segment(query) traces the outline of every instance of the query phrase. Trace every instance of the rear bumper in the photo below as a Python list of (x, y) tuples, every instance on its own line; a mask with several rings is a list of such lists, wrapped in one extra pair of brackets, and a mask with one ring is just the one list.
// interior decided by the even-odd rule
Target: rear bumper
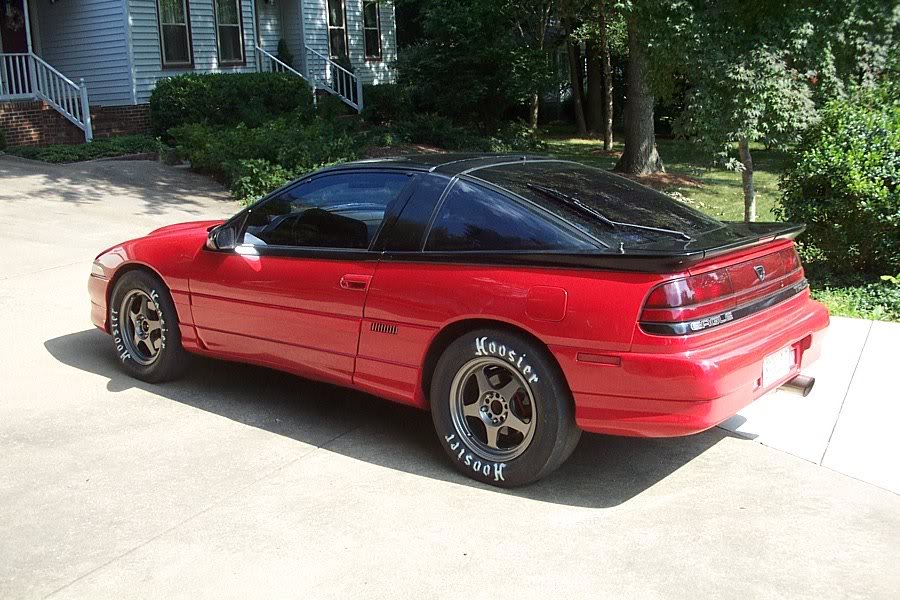
[[(688, 435), (706, 430), (722, 422), (759, 397), (787, 382), (819, 357), (824, 332), (829, 322), (828, 310), (805, 294), (772, 309), (752, 327), (747, 327), (710, 345), (674, 352), (661, 345), (660, 352), (632, 352), (616, 355), (620, 364), (584, 363), (576, 352), (553, 349), (572, 387), (576, 407), (576, 421), (580, 428), (590, 432), (643, 437), (667, 437)], [(762, 387), (761, 377), (763, 358), (787, 346), (795, 348), (795, 364), (788, 375), (766, 387)]]

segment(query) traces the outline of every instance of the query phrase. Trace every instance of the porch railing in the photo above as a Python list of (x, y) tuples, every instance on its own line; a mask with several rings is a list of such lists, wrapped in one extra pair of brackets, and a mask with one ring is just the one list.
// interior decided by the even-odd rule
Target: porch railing
[(312, 79), (316, 87), (338, 97), (348, 105), (359, 112), (363, 110), (363, 99), (362, 82), (359, 77), (325, 55), (306, 45), (306, 72)]
[(91, 141), (93, 136), (87, 89), (83, 79), (77, 84), (33, 53), (0, 53), (0, 100), (14, 100), (34, 98), (41, 99), (84, 132), (86, 141)]
[(304, 75), (262, 48), (256, 45), (257, 66), (258, 72), (269, 72), (290, 73), (299, 77), (311, 85), (313, 106), (315, 107), (317, 102), (315, 85), (308, 80)]

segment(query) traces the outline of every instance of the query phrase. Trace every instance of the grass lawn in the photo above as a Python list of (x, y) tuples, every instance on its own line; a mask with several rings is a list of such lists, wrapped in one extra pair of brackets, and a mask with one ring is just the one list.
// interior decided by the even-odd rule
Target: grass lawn
[[(680, 200), (721, 220), (743, 220), (743, 195), (740, 174), (711, 164), (710, 157), (704, 154), (695, 146), (684, 140), (658, 139), (658, 149), (667, 174), (637, 180), (668, 193), (678, 192)], [(836, 278), (831, 275), (827, 265), (808, 262), (806, 266), (813, 297), (827, 305), (832, 315), (892, 321), (900, 321), (900, 285), (880, 281), (878, 275), (855, 277), (851, 280)], [(753, 145), (751, 149), (754, 165), (754, 182), (757, 194), (758, 221), (775, 221), (772, 211), (779, 196), (778, 179), (787, 159), (785, 152), (766, 149), (760, 145)], [(552, 155), (611, 170), (623, 148), (618, 141), (610, 153), (603, 153), (600, 140), (574, 137), (569, 133), (551, 129), (544, 138)]]

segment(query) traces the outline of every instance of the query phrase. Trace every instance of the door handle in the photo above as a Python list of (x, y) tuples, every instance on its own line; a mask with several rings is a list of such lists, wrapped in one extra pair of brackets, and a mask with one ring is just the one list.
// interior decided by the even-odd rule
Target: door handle
[(369, 275), (347, 274), (340, 278), (340, 287), (345, 290), (362, 291), (366, 291), (373, 276)]

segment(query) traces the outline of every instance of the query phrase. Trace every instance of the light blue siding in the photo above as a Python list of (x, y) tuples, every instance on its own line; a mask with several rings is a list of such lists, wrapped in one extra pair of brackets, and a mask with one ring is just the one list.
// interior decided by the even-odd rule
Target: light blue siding
[(397, 59), (396, 48), (394, 6), (393, 2), (379, 2), (380, 15), (382, 56), (381, 60), (366, 60), (362, 10), (362, 0), (346, 0), (346, 9), (348, 30), (350, 59), (354, 67), (354, 71), (366, 84), (377, 83), (393, 83), (395, 79), (395, 70), (392, 65)]
[(251, 72), (256, 70), (254, 11), (253, 0), (241, 0), (244, 41), (246, 64), (242, 66), (219, 66), (217, 47), (213, 0), (190, 0), (189, 5), (194, 69), (162, 69), (158, 26), (156, 0), (127, 0), (129, 5), (136, 98), (137, 102), (147, 102), (156, 82), (162, 78), (188, 72)]
[(35, 3), (33, 13), (36, 17), (35, 30), (36, 53), (47, 62), (76, 83), (83, 77), (88, 87), (90, 103), (94, 105), (120, 105), (133, 103), (125, 21), (125, 0), (66, 0), (52, 3), (48, 0), (31, 0)]
[(282, 10), (283, 2), (271, 2), (267, 3), (262, 0), (259, 0), (256, 5), (260, 46), (266, 51), (272, 54), (277, 54), (278, 43), (282, 36), (282, 18), (281, 14)]
[[(391, 83), (395, 81), (396, 74), (393, 65), (397, 57), (395, 15), (393, 2), (381, 2), (379, 6), (381, 26), (382, 60), (365, 60), (364, 39), (362, 15), (362, 0), (345, 0), (346, 20), (350, 59), (356, 74), (362, 79), (363, 83)], [(303, 2), (305, 44), (327, 56), (329, 52), (327, 29), (326, 0), (294, 0)]]

